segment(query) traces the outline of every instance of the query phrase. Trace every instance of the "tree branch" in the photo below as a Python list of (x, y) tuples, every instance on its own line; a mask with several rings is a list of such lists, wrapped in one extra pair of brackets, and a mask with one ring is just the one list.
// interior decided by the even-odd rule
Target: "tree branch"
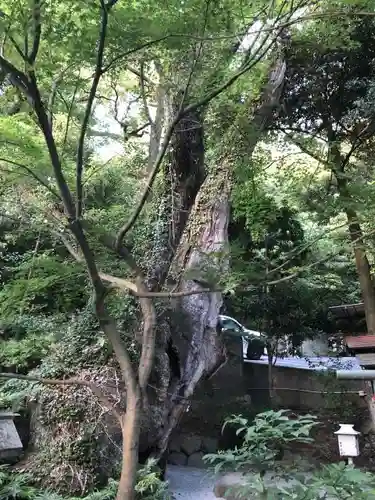
[(59, 84), (66, 71), (74, 65), (70, 64), (59, 73), (52, 83), (50, 97), (49, 95), (47, 108), (50, 125), (51, 129), (53, 129), (53, 109), (56, 96), (58, 87)]
[(206, 105), (214, 98), (231, 86), (232, 84), (261, 60), (275, 42), (275, 39), (271, 44), (267, 45), (266, 49), (261, 52), (250, 64), (236, 73), (230, 78), (225, 83), (202, 99), (194, 104), (188, 106), (176, 115), (167, 129), (162, 145), (149, 176), (145, 188), (137, 205), (126, 224), (121, 227), (118, 233), (116, 247), (120, 247), (126, 235), (134, 225), (138, 218), (144, 206), (160, 168), (169, 145), (172, 135), (176, 126), (183, 116), (201, 107)]
[(317, 237), (311, 241), (304, 244), (301, 248), (293, 250), (286, 255), (287, 260), (285, 261), (275, 268), (270, 269), (267, 274), (269, 275), (281, 270), (292, 261), (316, 243), (322, 239), (330, 233), (335, 231), (338, 229), (349, 226), (347, 221), (334, 227), (327, 230), (322, 233)]
[[(266, 282), (267, 285), (275, 285), (284, 282), (288, 281), (296, 277), (302, 273), (320, 264), (327, 262), (335, 256), (339, 254), (341, 250), (327, 256), (299, 269), (299, 270), (292, 274), (276, 280)], [(356, 239), (351, 241), (352, 245), (357, 243), (375, 234), (375, 230), (373, 230), (366, 234), (367, 235), (362, 235)]]
[(279, 130), (284, 133), (285, 136), (304, 153), (314, 159), (318, 162), (323, 164), (329, 167), (331, 167), (329, 161), (326, 160), (321, 157), (317, 154), (310, 150), (306, 147), (297, 139), (287, 132), (284, 128), (280, 127), (278, 127)]
[(11, 35), (8, 35), (9, 40), (11, 41), (16, 51), (19, 55), (23, 61), (25, 61), (27, 60), (27, 56), (22, 50), (15, 40)]
[(96, 64), (94, 75), (83, 120), (78, 144), (76, 166), (76, 193), (77, 197), (76, 204), (76, 219), (80, 218), (82, 214), (83, 194), (83, 186), (82, 182), (84, 155), (84, 145), (89, 121), (91, 116), (92, 108), (99, 82), (103, 72), (102, 66), (103, 62), (105, 44), (108, 22), (108, 9), (101, 0), (102, 7), (101, 10), (101, 22), (98, 46)]
[(62, 155), (64, 155), (65, 147), (67, 142), (70, 124), (70, 122), (72, 118), (73, 109), (77, 92), (78, 92), (79, 82), (79, 78), (78, 78), (75, 85), (72, 98), (69, 105), (66, 102), (67, 110), (67, 116), (65, 128), (64, 137), (62, 145)]
[(147, 119), (151, 126), (153, 125), (153, 120), (151, 116), (149, 107), (147, 101), (146, 93), (145, 88), (144, 64), (142, 61), (140, 68), (140, 73), (139, 77), (140, 81), (140, 85), (141, 93), (143, 104)]
[(66, 213), (71, 220), (74, 220), (75, 216), (74, 205), (70, 190), (63, 173), (61, 161), (59, 156), (46, 111), (40, 95), (36, 80), (34, 75), (32, 75), (32, 80), (34, 100), (34, 110), (38, 119), (38, 124), (42, 131), (47, 147), (51, 161), (52, 167), (56, 181)]
[(181, 113), (185, 104), (186, 99), (188, 94), (191, 81), (197, 65), (202, 52), (203, 46), (203, 41), (205, 34), (208, 20), (209, 10), (211, 0), (206, 0), (206, 3), (204, 15), (202, 33), (201, 38), (202, 38), (198, 45), (198, 49), (193, 59), (193, 63), (190, 70), (182, 97), (179, 112)]
[(35, 173), (34, 173), (32, 169), (31, 169), (25, 165), (15, 161), (1, 157), (0, 162), (2, 161), (23, 169), (41, 185), (44, 187), (52, 194), (58, 199), (61, 200), (61, 198), (57, 192), (45, 181)]
[(117, 236), (116, 247), (118, 250), (121, 246), (125, 236), (134, 225), (138, 218), (145, 204), (164, 158), (166, 152), (169, 146), (172, 135), (175, 127), (181, 118), (177, 115), (168, 127), (160, 150), (155, 161), (153, 168), (151, 171), (147, 180), (146, 186), (141, 196), (141, 198), (129, 219), (120, 229)]
[(27, 60), (30, 65), (33, 66), (35, 62), (39, 49), (41, 37), (41, 0), (34, 0), (33, 10), (32, 14), (33, 24), (34, 36), (32, 48), (31, 53), (27, 56)]
[(41, 377), (17, 374), (13, 373), (0, 373), (0, 378), (7, 379), (15, 379), (39, 383), (46, 385), (71, 386), (81, 386), (89, 388), (98, 399), (98, 400), (102, 402), (104, 406), (108, 408), (119, 421), (121, 423), (122, 419), (122, 415), (118, 411), (110, 400), (109, 400), (98, 386), (92, 382), (80, 379), (73, 378), (67, 379), (50, 379)]
[(171, 35), (166, 35), (162, 37), (145, 43), (137, 47), (119, 55), (115, 57), (103, 68), (102, 73), (103, 74), (107, 72), (119, 61), (126, 58), (128, 56), (145, 48), (147, 48), (163, 41), (171, 37), (169, 36)]
[(33, 95), (30, 88), (28, 80), (25, 74), (20, 71), (11, 63), (2, 56), (0, 56), (0, 66), (9, 76), (11, 83), (24, 94), (32, 106)]
[(111, 9), (118, 1), (119, 0), (108, 0), (107, 5), (106, 3), (107, 10)]
[[(116, 288), (123, 291), (132, 291), (135, 295), (138, 290), (136, 284), (128, 280), (116, 277), (106, 273), (99, 271), (98, 272), (99, 276), (102, 280), (112, 284)], [(58, 231), (52, 230), (51, 232), (62, 242), (66, 249), (76, 262), (83, 264), (85, 263), (84, 257), (73, 246), (69, 241), (67, 237), (64, 233)]]

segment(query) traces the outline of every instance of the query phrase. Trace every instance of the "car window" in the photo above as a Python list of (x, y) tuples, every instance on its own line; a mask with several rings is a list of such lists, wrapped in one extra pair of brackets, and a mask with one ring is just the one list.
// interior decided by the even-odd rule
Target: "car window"
[(221, 321), (221, 325), (223, 329), (236, 332), (237, 333), (243, 332), (242, 331), (242, 329), (239, 324), (229, 319), (224, 319)]

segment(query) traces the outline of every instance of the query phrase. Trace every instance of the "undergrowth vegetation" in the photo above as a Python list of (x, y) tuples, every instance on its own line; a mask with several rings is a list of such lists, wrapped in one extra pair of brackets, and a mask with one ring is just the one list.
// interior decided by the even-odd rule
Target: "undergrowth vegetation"
[(239, 471), (244, 475), (238, 479), (238, 483), (231, 486), (218, 482), (216, 489), (217, 496), (225, 498), (271, 500), (321, 500), (325, 499), (340, 500), (352, 499), (369, 500), (375, 499), (375, 474), (365, 472), (343, 463), (325, 465), (319, 468), (307, 467), (303, 462), (303, 457), (296, 457), (293, 463), (283, 462), (279, 457), (279, 450), (291, 443), (312, 443), (311, 430), (320, 423), (312, 415), (298, 416), (287, 410), (261, 412), (252, 421), (240, 415), (228, 418), (224, 425), (234, 426), (238, 435), (242, 437), (242, 444), (234, 449), (222, 451), (205, 456), (206, 463), (214, 464), (214, 471)]
[[(115, 500), (117, 489), (117, 482), (112, 479), (109, 480), (108, 485), (99, 491), (95, 491), (82, 497), (63, 496), (58, 494), (51, 490), (42, 490), (35, 486), (35, 478), (30, 474), (18, 472), (11, 472), (8, 468), (4, 466), (0, 468), (0, 500)], [(167, 490), (167, 483), (161, 481), (159, 475), (155, 462), (150, 460), (147, 464), (140, 468), (137, 473), (136, 493), (135, 500), (171, 500)]]

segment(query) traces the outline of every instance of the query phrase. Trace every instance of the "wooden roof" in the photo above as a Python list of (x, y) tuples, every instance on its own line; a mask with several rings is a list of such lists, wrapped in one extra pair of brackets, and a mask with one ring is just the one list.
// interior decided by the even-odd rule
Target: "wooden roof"
[(357, 303), (355, 304), (351, 304), (341, 305), (329, 307), (329, 312), (330, 312), (337, 318), (345, 318), (364, 314), (364, 304), (362, 303)]
[(360, 349), (375, 349), (375, 335), (360, 335), (358, 336), (346, 336), (344, 340), (349, 349), (355, 349), (353, 350)]

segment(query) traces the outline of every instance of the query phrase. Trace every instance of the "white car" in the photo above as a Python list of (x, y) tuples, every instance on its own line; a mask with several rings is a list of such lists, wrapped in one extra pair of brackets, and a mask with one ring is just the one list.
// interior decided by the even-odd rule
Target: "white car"
[[(248, 342), (249, 338), (253, 338), (255, 337), (260, 338), (263, 336), (261, 332), (245, 328), (243, 325), (233, 318), (228, 316), (223, 315), (219, 315), (218, 322), (222, 330), (230, 333), (235, 335), (239, 335), (242, 337), (243, 353), (243, 357), (247, 359)], [(267, 350), (265, 347), (263, 354), (267, 356)]]

